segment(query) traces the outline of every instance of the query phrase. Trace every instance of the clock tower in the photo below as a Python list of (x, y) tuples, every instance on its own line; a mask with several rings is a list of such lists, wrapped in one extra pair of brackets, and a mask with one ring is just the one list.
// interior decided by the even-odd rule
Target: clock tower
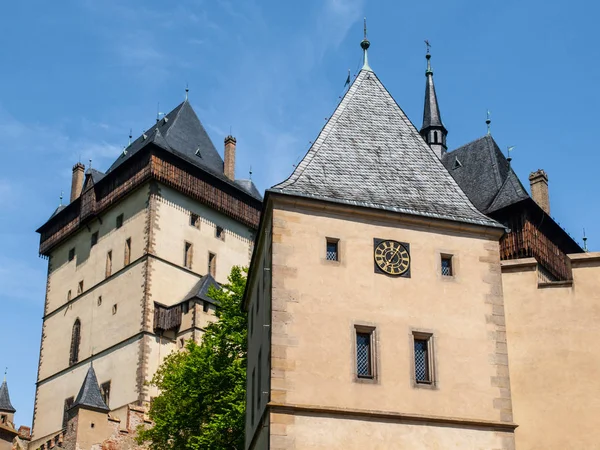
[(363, 39), (364, 65), (304, 158), (287, 179), (267, 190), (245, 295), (245, 307), (249, 314), (247, 384), (246, 449), (277, 449), (457, 448), (514, 449), (514, 431), (504, 317), (504, 305), (498, 244), (505, 228), (483, 214), (473, 205), (367, 63), (368, 39)]

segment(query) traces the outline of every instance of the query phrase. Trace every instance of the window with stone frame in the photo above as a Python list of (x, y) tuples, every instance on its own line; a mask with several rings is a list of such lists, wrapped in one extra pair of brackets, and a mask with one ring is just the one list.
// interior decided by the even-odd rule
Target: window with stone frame
[(101, 395), (104, 402), (109, 407), (110, 397), (111, 382), (109, 379), (109, 381), (102, 383), (100, 386)]
[(84, 282), (82, 279), (78, 284), (77, 295), (79, 295), (83, 293), (84, 287)]
[(333, 261), (339, 261), (339, 239), (331, 238), (326, 238), (326, 260)]
[(112, 272), (112, 251), (108, 251), (107, 254), (106, 259), (105, 278), (107, 278), (111, 276)]
[(72, 330), (72, 336), (70, 349), (69, 366), (76, 364), (79, 360), (79, 354), (81, 338), (81, 323), (78, 317), (74, 323)]
[(201, 220), (200, 219), (199, 215), (198, 215), (194, 213), (190, 213), (190, 226), (192, 226), (198, 229), (200, 229)]
[(445, 254), (441, 254), (441, 272), (442, 276), (452, 277), (454, 275), (453, 268), (452, 259), (453, 259), (452, 255)]
[(374, 379), (376, 374), (375, 365), (375, 328), (365, 326), (355, 325), (356, 351), (356, 377), (360, 379)]
[(124, 254), (124, 266), (126, 266), (130, 264), (131, 260), (131, 238), (127, 238), (125, 243)]
[(184, 267), (189, 268), (187, 269), (192, 269), (193, 252), (193, 248), (192, 244), (188, 242), (184, 242)]
[(224, 228), (220, 226), (216, 226), (215, 232), (215, 236), (216, 238), (221, 240), (225, 240), (225, 237)]
[(62, 428), (66, 428), (68, 420), (68, 412), (69, 410), (72, 406), (74, 402), (74, 397), (70, 397), (64, 400), (64, 408), (62, 424)]
[(416, 384), (432, 385), (434, 381), (433, 354), (433, 337), (431, 333), (413, 332), (413, 349), (414, 379)]
[(216, 276), (216, 254), (212, 253), (209, 252), (208, 261), (208, 272), (214, 279)]

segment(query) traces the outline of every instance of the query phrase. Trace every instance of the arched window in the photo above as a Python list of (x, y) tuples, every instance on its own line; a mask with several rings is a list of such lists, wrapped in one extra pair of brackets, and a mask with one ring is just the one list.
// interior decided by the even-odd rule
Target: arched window
[(76, 364), (79, 359), (79, 350), (81, 338), (81, 324), (79, 319), (76, 320), (73, 326), (71, 343), (69, 364), (70, 366)]

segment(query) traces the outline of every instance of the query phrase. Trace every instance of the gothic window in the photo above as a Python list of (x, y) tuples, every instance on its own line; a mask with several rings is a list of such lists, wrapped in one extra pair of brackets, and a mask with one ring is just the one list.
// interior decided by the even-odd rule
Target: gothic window
[(70, 350), (69, 367), (77, 363), (79, 359), (79, 350), (81, 338), (81, 322), (77, 318), (73, 326), (71, 344)]

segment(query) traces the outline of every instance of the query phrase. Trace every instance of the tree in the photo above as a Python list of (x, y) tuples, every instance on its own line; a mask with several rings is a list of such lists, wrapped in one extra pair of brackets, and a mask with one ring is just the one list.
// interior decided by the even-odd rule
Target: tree
[(243, 294), (245, 289), (247, 270), (234, 266), (228, 278), (228, 282), (219, 289), (211, 288), (208, 295), (219, 303), (216, 312), (217, 321), (208, 325), (200, 346), (190, 339), (186, 345), (185, 351), (171, 353), (164, 361), (150, 382), (162, 392), (151, 403), (149, 415), (154, 424), (152, 428), (139, 428), (137, 443), (145, 443), (152, 450), (181, 449), (242, 449), (244, 444), (246, 376), (247, 356), (247, 316), (242, 308)]

